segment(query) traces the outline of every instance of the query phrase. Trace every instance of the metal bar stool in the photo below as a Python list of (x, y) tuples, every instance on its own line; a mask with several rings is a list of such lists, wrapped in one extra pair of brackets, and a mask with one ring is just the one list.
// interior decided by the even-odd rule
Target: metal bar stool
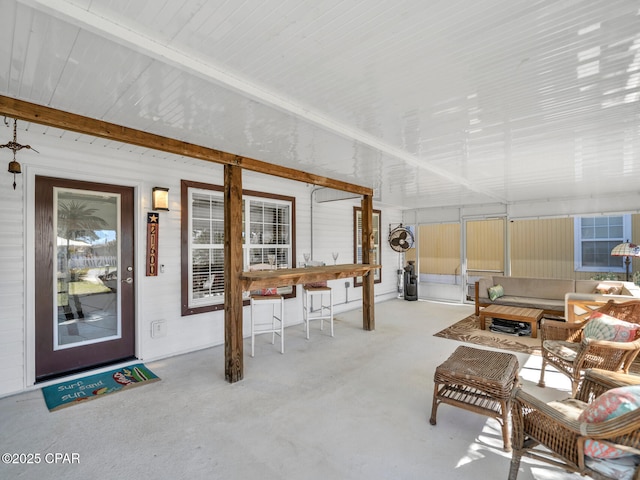
[[(303, 318), (306, 329), (306, 338), (309, 339), (309, 324), (311, 320), (320, 320), (320, 329), (323, 330), (323, 324), (324, 320), (328, 320), (330, 324), (330, 328), (331, 336), (334, 337), (334, 322), (333, 297), (332, 288), (328, 287), (325, 282), (303, 285)], [(313, 304), (313, 297), (318, 297), (320, 305), (315, 311), (312, 310)]]

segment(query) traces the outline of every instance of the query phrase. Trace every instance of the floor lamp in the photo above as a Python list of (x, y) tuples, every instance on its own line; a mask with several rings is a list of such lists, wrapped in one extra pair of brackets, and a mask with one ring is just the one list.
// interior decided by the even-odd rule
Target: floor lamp
[(625, 266), (626, 270), (626, 281), (629, 281), (629, 269), (631, 261), (630, 257), (635, 256), (640, 256), (640, 247), (633, 243), (629, 243), (627, 239), (627, 242), (618, 245), (613, 248), (611, 252), (611, 256), (622, 256), (626, 257), (624, 261)]

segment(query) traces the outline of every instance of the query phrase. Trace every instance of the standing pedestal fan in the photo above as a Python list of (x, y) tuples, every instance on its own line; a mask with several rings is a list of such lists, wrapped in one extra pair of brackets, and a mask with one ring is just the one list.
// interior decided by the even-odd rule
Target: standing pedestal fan
[(411, 272), (408, 276), (406, 271), (403, 267), (403, 253), (414, 246), (414, 236), (410, 229), (400, 224), (391, 230), (388, 237), (388, 243), (393, 250), (399, 253), (399, 264), (397, 272), (398, 276), (398, 290), (399, 294), (404, 294), (405, 299), (417, 300), (417, 289), (416, 276)]

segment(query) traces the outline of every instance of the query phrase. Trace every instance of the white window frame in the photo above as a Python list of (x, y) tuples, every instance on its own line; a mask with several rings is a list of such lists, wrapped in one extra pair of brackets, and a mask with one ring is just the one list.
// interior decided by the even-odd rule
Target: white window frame
[[(273, 251), (277, 257), (275, 264), (278, 268), (292, 268), (294, 259), (295, 211), (295, 198), (277, 195), (261, 194), (259, 192), (246, 192), (242, 197), (242, 219), (243, 269), (248, 270), (251, 265), (268, 262), (268, 254)], [(191, 185), (195, 182), (185, 182), (186, 194), (186, 212), (187, 218), (185, 235), (187, 252), (186, 259), (187, 275), (183, 279), (186, 284), (183, 288), (183, 303), (182, 314), (187, 315), (222, 309), (224, 305), (224, 272), (222, 271), (222, 278), (213, 280), (217, 290), (199, 298), (194, 291), (193, 256), (198, 249), (219, 250), (223, 263), (224, 255), (224, 237), (216, 236), (217, 241), (204, 244), (196, 244), (193, 240), (193, 199), (195, 194), (205, 195), (223, 202), (225, 194), (220, 186), (197, 184), (202, 186)], [(259, 207), (275, 208), (284, 207), (285, 219), (277, 215), (277, 222), (271, 230), (279, 233), (275, 235), (261, 235), (257, 237), (255, 231), (268, 233), (270, 222), (266, 218), (252, 219), (252, 209), (245, 207), (254, 203)], [(295, 290), (292, 286), (278, 287), (278, 292), (286, 296), (292, 296)], [(223, 217), (212, 219), (223, 225)]]
[(603, 218), (603, 215), (595, 216), (584, 215), (584, 216), (574, 217), (574, 267), (575, 271), (590, 272), (604, 272), (625, 273), (625, 268), (621, 258), (619, 267), (612, 266), (606, 267), (583, 266), (582, 251), (582, 243), (585, 241), (615, 241), (619, 243), (623, 243), (630, 239), (632, 231), (631, 226), (631, 214), (622, 214), (618, 215), (608, 215), (604, 217), (622, 217), (623, 225), (623, 233), (622, 237), (610, 238), (582, 239), (582, 218)]

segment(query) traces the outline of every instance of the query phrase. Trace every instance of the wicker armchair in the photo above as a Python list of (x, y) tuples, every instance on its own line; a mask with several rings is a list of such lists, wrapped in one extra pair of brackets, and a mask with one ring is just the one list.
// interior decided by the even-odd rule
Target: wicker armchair
[[(582, 423), (568, 415), (554, 402), (548, 404), (527, 393), (519, 387), (514, 390), (512, 401), (512, 458), (508, 480), (516, 480), (522, 456), (531, 458), (560, 467), (567, 471), (589, 476), (597, 480), (616, 478), (604, 473), (602, 468), (590, 461), (585, 464), (584, 448), (586, 439), (596, 440), (640, 456), (640, 409), (628, 412), (610, 420), (599, 423)], [(640, 385), (640, 376), (623, 374), (589, 368), (575, 398), (588, 404), (609, 389), (628, 385)], [(640, 467), (636, 466), (629, 476), (635, 480), (640, 479)]]
[[(545, 367), (550, 364), (570, 379), (572, 383), (572, 394), (575, 394), (586, 369), (595, 368), (626, 373), (640, 351), (640, 339), (630, 342), (618, 342), (588, 339), (583, 337), (582, 332), (589, 320), (573, 323), (543, 319), (540, 328), (542, 363), (538, 386), (545, 387), (544, 379)], [(634, 323), (640, 323), (640, 300), (633, 300), (622, 303), (617, 303), (610, 301), (602, 306), (597, 311), (624, 321)]]

